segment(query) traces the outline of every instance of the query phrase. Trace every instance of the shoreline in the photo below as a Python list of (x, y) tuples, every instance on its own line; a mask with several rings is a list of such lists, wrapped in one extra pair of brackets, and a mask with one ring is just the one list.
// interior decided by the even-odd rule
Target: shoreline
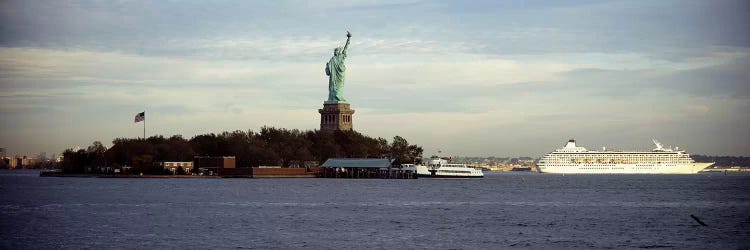
[(245, 173), (239, 174), (233, 173), (229, 173), (225, 175), (149, 175), (111, 174), (95, 174), (65, 173), (53, 171), (39, 171), (39, 177), (61, 177), (84, 178), (175, 178), (179, 179), (182, 178), (186, 179), (205, 178), (211, 179), (216, 178), (316, 178), (317, 176), (312, 172), (298, 173), (294, 172), (290, 173), (286, 173), (282, 171), (266, 171), (262, 173)]
[(97, 174), (77, 174), (56, 172), (42, 171), (39, 174), (40, 177), (62, 177), (85, 178), (223, 178), (220, 176), (210, 176), (188, 175), (119, 175)]

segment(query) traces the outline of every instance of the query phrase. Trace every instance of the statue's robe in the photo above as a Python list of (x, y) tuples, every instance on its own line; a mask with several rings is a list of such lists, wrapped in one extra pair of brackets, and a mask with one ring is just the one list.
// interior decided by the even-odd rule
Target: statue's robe
[(343, 89), (344, 85), (345, 75), (346, 68), (344, 62), (346, 58), (346, 53), (341, 53), (338, 55), (334, 55), (329, 61), (326, 65), (326, 74), (329, 75), (329, 93), (328, 102), (343, 102), (347, 101), (343, 98)]

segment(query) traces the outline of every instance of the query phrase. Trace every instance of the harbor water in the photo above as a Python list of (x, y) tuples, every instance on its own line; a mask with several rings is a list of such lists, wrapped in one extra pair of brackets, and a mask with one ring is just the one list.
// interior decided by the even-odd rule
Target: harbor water
[[(36, 171), (4, 171), (0, 173), (0, 248), (5, 249), (164, 249), (229, 249), (246, 248), (277, 249), (304, 248), (312, 249), (415, 248), (444, 249), (487, 249), (510, 248), (575, 249), (665, 248), (682, 249), (733, 249), (750, 248), (750, 173), (714, 173), (683, 175), (565, 175), (526, 173), (485, 173), (485, 178), (464, 180), (418, 179), (218, 179), (84, 178), (39, 177)], [(702, 227), (691, 214), (707, 225)]]

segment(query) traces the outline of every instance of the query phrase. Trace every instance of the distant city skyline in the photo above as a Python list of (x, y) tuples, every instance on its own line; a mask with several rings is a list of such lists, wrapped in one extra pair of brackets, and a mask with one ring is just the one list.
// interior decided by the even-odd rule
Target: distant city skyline
[(652, 149), (651, 138), (695, 154), (750, 156), (750, 1), (640, 1), (388, 1), (153, 1), (0, 1), (0, 146), (10, 155), (60, 154), (63, 150), (100, 141), (108, 148), (115, 137), (142, 137), (142, 124), (132, 122), (137, 113), (146, 111), (146, 135), (181, 135), (187, 139), (200, 134), (239, 130), (259, 131), (263, 125), (310, 131), (319, 127), (319, 109), (328, 96), (325, 64), (350, 30), (354, 36), (347, 60), (346, 98), (357, 111), (353, 118), (355, 131), (391, 141), (396, 134), (424, 148), (425, 157), (434, 154), (469, 156), (537, 157), (562, 146), (572, 137), (588, 149)]

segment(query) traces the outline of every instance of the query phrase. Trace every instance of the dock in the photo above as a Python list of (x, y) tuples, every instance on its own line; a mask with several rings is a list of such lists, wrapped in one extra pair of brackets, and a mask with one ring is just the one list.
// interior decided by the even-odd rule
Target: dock
[(416, 179), (417, 175), (415, 171), (398, 169), (392, 167), (392, 159), (354, 158), (330, 158), (322, 165), (321, 170), (317, 175), (320, 178), (341, 178), (360, 179), (364, 178), (375, 179)]
[(323, 168), (317, 175), (318, 178), (337, 178), (360, 179), (417, 179), (417, 174), (413, 171), (408, 170), (390, 169), (357, 168)]

